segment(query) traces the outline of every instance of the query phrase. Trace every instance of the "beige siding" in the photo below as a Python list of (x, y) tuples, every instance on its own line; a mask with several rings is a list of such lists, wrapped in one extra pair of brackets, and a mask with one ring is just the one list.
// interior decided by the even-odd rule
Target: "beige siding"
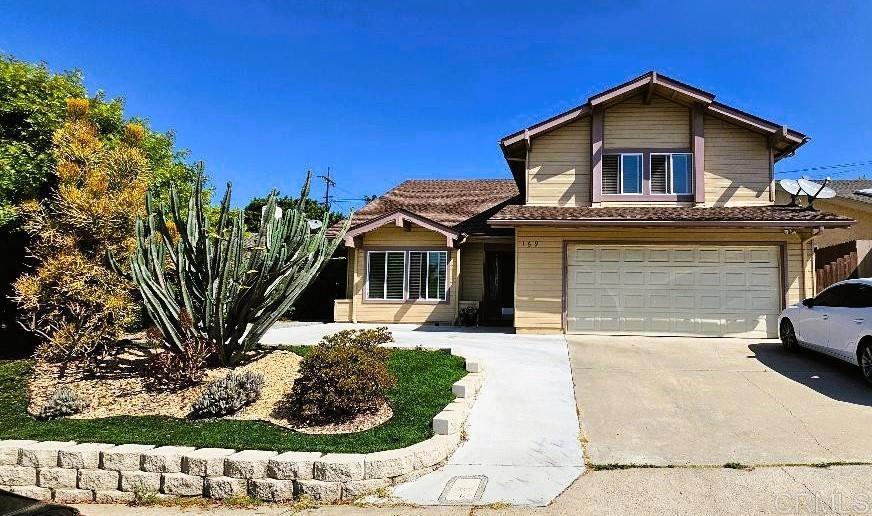
[(652, 97), (650, 104), (646, 105), (641, 95), (629, 99), (606, 109), (604, 113), (604, 146), (606, 150), (618, 148), (690, 148), (690, 110), (685, 106), (657, 96)]
[(705, 197), (707, 206), (725, 206), (769, 204), (770, 172), (769, 146), (766, 136), (710, 116), (705, 116), (704, 121), (705, 143)]
[(590, 118), (587, 117), (547, 133), (535, 139), (528, 157), (528, 190), (528, 204), (554, 206), (581, 206), (590, 205), (590, 182), (591, 176), (590, 153)]
[(484, 244), (480, 243), (471, 243), (462, 247), (461, 256), (461, 267), (462, 273), (461, 278), (460, 301), (482, 301), (484, 292)]
[(516, 231), (516, 262), (515, 325), (518, 331), (562, 331), (564, 247), (569, 241), (604, 241), (634, 243), (679, 242), (737, 244), (735, 243), (786, 244), (787, 258), (787, 299), (789, 303), (794, 303), (813, 294), (812, 262), (810, 245), (806, 245), (805, 268), (803, 262), (800, 238), (797, 234), (786, 235), (781, 230), (750, 230), (597, 228), (569, 229), (538, 227), (518, 227)]
[(355, 322), (396, 323), (452, 323), (456, 320), (458, 296), (458, 275), (462, 267), (458, 267), (460, 255), (457, 249), (450, 249), (447, 276), (447, 302), (439, 303), (423, 301), (399, 302), (391, 302), (364, 300), (365, 272), (366, 263), (365, 251), (389, 247), (397, 249), (418, 248), (445, 249), (447, 239), (443, 235), (421, 228), (416, 227), (409, 231), (393, 226), (385, 226), (364, 235), (363, 246), (354, 250), (353, 266), (354, 270), (352, 306), (349, 311), (345, 309), (340, 299), (333, 310), (337, 317), (350, 312), (350, 319)]
[(872, 205), (865, 205), (848, 201), (835, 201), (817, 200), (814, 205), (821, 210), (853, 218), (857, 223), (852, 227), (844, 229), (825, 229), (814, 241), (816, 247), (824, 247), (856, 240), (872, 240)]

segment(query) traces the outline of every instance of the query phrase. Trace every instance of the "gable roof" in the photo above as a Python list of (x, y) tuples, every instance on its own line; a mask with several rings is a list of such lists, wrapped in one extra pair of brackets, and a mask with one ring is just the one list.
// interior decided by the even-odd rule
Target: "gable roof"
[(506, 231), (488, 227), (487, 219), (508, 203), (517, 201), (518, 191), (514, 181), (509, 179), (476, 179), (472, 180), (407, 180), (371, 202), (353, 214), (349, 233), (353, 235), (358, 230), (367, 230), (367, 226), (376, 226), (402, 219), (420, 225), (428, 224), (437, 228), (444, 228), (444, 234), (501, 234)]
[(590, 114), (594, 107), (606, 107), (641, 93), (648, 95), (656, 94), (674, 101), (690, 105), (697, 104), (702, 106), (707, 114), (729, 121), (770, 137), (772, 142), (776, 161), (791, 154), (811, 138), (802, 133), (791, 129), (785, 126), (715, 101), (715, 95), (666, 76), (655, 71), (649, 71), (635, 78), (589, 97), (587, 102), (550, 118), (514, 132), (502, 138), (499, 144), (516, 180), (520, 185), (524, 178), (523, 165), (520, 160), (524, 157), (532, 139)]
[(854, 179), (850, 180), (831, 180), (827, 185), (835, 190), (837, 194), (837, 198), (842, 198), (868, 205), (869, 209), (872, 209), (872, 195), (865, 195), (857, 192), (860, 190), (867, 190), (872, 189), (872, 180), (860, 179)]

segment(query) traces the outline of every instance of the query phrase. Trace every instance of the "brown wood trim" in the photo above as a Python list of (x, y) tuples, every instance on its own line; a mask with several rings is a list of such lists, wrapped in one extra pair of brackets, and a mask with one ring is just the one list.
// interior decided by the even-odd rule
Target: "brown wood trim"
[[(575, 239), (569, 240), (563, 239), (562, 266), (562, 325), (563, 334), (568, 332), (568, 304), (567, 300), (568, 280), (568, 247), (575, 244), (584, 245), (649, 246), (653, 245), (674, 246), (702, 246), (725, 247), (735, 246), (742, 247), (779, 247), (779, 265), (781, 280), (781, 311), (788, 306), (788, 287), (789, 277), (787, 267), (787, 240), (772, 242), (750, 241), (738, 241), (732, 242), (699, 240), (695, 241), (667, 241), (641, 238), (632, 240), (604, 240), (600, 239), (582, 240)], [(802, 264), (802, 275), (805, 271), (805, 264)]]
[(592, 173), (591, 190), (591, 202), (595, 205), (600, 202), (602, 191), (602, 162), (604, 151), (603, 147), (604, 135), (604, 113), (603, 109), (598, 107), (593, 109), (591, 123), (591, 169)]
[[(379, 228), (392, 222), (398, 227), (403, 227), (407, 223), (413, 223), (424, 228), (445, 235), (449, 242), (450, 241), (460, 238), (461, 233), (427, 218), (401, 209), (381, 216), (361, 224), (353, 228), (349, 229), (345, 236), (345, 245), (349, 247), (356, 247), (355, 238), (368, 232)], [(446, 247), (453, 247), (452, 244)]]
[(704, 169), (705, 157), (704, 116), (702, 108), (699, 104), (694, 104), (691, 116), (692, 116), (691, 132), (693, 157), (694, 199), (696, 203), (705, 203), (705, 176)]
[[(363, 254), (363, 285), (361, 293), (361, 303), (369, 304), (412, 305), (416, 304), (427, 305), (442, 305), (451, 303), (451, 291), (455, 283), (453, 277), (450, 284), (448, 271), (453, 260), (452, 252), (457, 249), (445, 247), (423, 246), (372, 246), (359, 249)], [(446, 273), (446, 300), (438, 300), (407, 299), (408, 293), (408, 254), (404, 254), (404, 280), (403, 291), (404, 299), (368, 299), (368, 282), (369, 252), (376, 252), (395, 251), (432, 251), (447, 252)], [(457, 258), (459, 268), (459, 250)]]

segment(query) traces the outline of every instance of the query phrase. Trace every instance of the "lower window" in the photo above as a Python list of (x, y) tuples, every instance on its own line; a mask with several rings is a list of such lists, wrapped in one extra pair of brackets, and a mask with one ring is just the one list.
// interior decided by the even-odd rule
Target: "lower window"
[(442, 301), (446, 300), (447, 266), (447, 251), (368, 251), (367, 256), (367, 277), (366, 298), (373, 300), (425, 300)]

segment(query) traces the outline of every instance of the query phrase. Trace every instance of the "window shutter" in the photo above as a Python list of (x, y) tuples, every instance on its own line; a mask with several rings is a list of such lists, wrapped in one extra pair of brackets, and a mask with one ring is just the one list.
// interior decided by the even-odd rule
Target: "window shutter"
[(403, 299), (404, 295), (405, 257), (405, 252), (387, 252), (387, 266), (386, 299)]
[(368, 288), (367, 297), (374, 299), (383, 299), (385, 296), (384, 288), (385, 272), (385, 262), (386, 256), (384, 252), (369, 252)]
[(604, 155), (602, 161), (602, 194), (615, 194), (619, 193), (619, 185), (618, 181), (619, 169), (619, 163), (620, 155)]
[(668, 187), (669, 183), (668, 176), (668, 166), (669, 156), (664, 154), (655, 154), (651, 156), (651, 193), (662, 194), (670, 193)]

